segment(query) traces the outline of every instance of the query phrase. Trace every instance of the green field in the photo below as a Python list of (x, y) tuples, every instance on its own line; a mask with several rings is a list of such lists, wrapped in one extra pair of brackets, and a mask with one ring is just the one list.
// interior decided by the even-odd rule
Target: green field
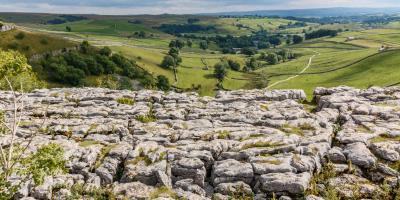
[[(294, 34), (301, 35), (305, 30), (309, 31), (321, 29), (344, 30), (335, 37), (328, 37), (304, 41), (303, 43), (294, 45), (286, 45), (284, 41), (277, 48), (289, 49), (301, 56), (293, 60), (275, 65), (269, 65), (264, 62), (262, 67), (251, 73), (230, 71), (223, 83), (224, 88), (230, 90), (255, 88), (259, 83), (268, 81), (272, 89), (286, 89), (290, 88), (303, 89), (310, 95), (315, 87), (322, 86), (328, 87), (342, 85), (354, 86), (364, 88), (376, 85), (381, 86), (391, 85), (400, 81), (400, 51), (395, 49), (400, 48), (400, 22), (392, 22), (378, 27), (366, 28), (362, 23), (351, 23), (345, 24), (329, 23), (325, 24), (307, 23), (305, 27), (279, 29), (279, 26), (297, 22), (292, 20), (276, 18), (254, 18), (250, 17), (230, 18), (223, 18), (204, 16), (183, 15), (139, 16), (108, 16), (84, 15), (88, 19), (56, 25), (50, 25), (42, 22), (56, 17), (53, 15), (41, 14), (34, 14), (30, 20), (27, 14), (14, 16), (2, 14), (4, 18), (25, 25), (29, 23), (27, 30), (33, 32), (45, 32), (40, 34), (27, 32), (27, 37), (20, 41), (13, 39), (17, 31), (1, 33), (5, 40), (0, 40), (0, 47), (5, 48), (12, 42), (17, 42), (22, 52), (22, 46), (31, 46), (30, 50), (24, 53), (28, 56), (39, 53), (63, 48), (74, 44), (48, 35), (58, 36), (77, 42), (88, 40), (93, 46), (110, 46), (113, 51), (120, 53), (136, 61), (139, 66), (149, 72), (154, 76), (163, 75), (177, 88), (189, 91), (200, 86), (197, 90), (201, 95), (214, 95), (218, 81), (213, 75), (214, 70), (213, 66), (222, 59), (232, 59), (237, 61), (243, 66), (248, 58), (242, 55), (228, 55), (220, 53), (215, 43), (210, 43), (209, 50), (200, 50), (199, 45), (199, 40), (193, 40), (193, 47), (184, 47), (181, 52), (182, 62), (177, 71), (178, 81), (175, 82), (173, 71), (165, 69), (159, 66), (168, 49), (169, 42), (177, 37), (159, 31), (156, 27), (165, 24), (186, 24), (188, 19), (193, 18), (200, 20), (194, 23), (206, 26), (213, 26), (217, 29), (211, 33), (192, 33), (198, 36), (223, 35), (231, 34), (235, 36), (248, 35), (260, 30), (265, 30), (274, 34)], [(147, 38), (130, 37), (134, 32), (145, 31)], [(52, 45), (44, 45), (40, 43), (42, 37), (48, 37)], [(275, 48), (259, 50), (261, 52), (275, 52)], [(382, 46), (387, 47), (389, 51), (378, 53)], [(70, 26), (73, 32), (66, 32), (66, 26)]]
[(373, 56), (362, 61), (342, 69), (324, 73), (299, 75), (300, 76), (287, 82), (280, 84), (275, 87), (277, 89), (287, 88), (304, 89), (308, 94), (312, 94), (313, 89), (316, 87), (332, 87), (342, 85), (352, 86), (360, 88), (366, 88), (372, 86), (388, 86), (399, 82), (400, 72), (400, 50), (394, 50), (381, 53)]
[[(156, 49), (148, 49), (123, 46), (115, 46), (111, 49), (135, 60), (143, 68), (150, 72), (155, 76), (159, 75), (163, 75), (169, 78), (170, 82), (174, 84), (176, 87), (184, 89), (193, 88), (191, 87), (201, 85), (201, 88), (197, 91), (202, 95), (206, 95), (210, 96), (214, 95), (217, 82), (213, 75), (213, 67), (221, 58), (226, 57), (226, 55), (210, 54), (200, 54), (189, 52), (183, 52), (181, 56), (183, 60), (182, 64), (178, 67), (178, 82), (175, 83), (173, 72), (174, 71), (165, 69), (159, 66), (167, 51)], [(249, 76), (247, 74), (240, 72), (229, 71), (228, 77), (223, 84), (225, 89), (239, 89), (246, 88), (250, 81), (245, 77)], [(243, 63), (243, 57), (237, 56), (227, 56), (231, 59), (236, 59)], [(205, 65), (203, 64), (202, 59), (208, 64), (208, 70), (204, 69)], [(247, 80), (235, 80), (231, 78), (238, 78), (245, 79)]]

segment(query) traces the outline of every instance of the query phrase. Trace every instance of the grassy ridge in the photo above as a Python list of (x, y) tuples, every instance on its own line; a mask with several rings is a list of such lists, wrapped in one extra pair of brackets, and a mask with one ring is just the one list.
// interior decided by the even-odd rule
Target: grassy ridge
[(287, 82), (277, 85), (274, 89), (291, 88), (295, 88), (304, 89), (308, 94), (312, 94), (313, 89), (318, 86), (325, 87), (332, 87), (342, 85), (346, 85), (361, 88), (366, 88), (372, 86), (387, 86), (398, 82), (400, 75), (400, 50), (394, 50), (381, 53), (368, 58), (360, 62), (345, 68), (327, 73), (317, 74), (305, 74), (298, 77)]
[[(13, 31), (0, 32), (0, 48), (5, 49), (3, 50), (13, 49), (17, 50), (24, 54), (25, 56), (29, 57), (35, 54), (39, 54), (52, 51), (75, 46), (76, 44), (70, 41), (48, 35), (49, 34), (41, 34), (21, 31), (19, 30), (11, 30)], [(16, 36), (21, 33), (23, 33), (24, 37), (20, 39), (16, 39)]]

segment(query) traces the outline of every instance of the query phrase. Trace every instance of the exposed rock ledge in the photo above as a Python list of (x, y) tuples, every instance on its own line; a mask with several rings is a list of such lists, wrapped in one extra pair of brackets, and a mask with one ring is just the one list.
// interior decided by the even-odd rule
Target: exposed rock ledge
[[(305, 94), (302, 90), (248, 91), (219, 92), (215, 98), (201, 97), (194, 93), (165, 93), (153, 91), (117, 91), (95, 88), (38, 90), (28, 94), (25, 99), (24, 120), (18, 134), (20, 142), (31, 131), (41, 128), (42, 132), (35, 139), (30, 149), (32, 153), (38, 146), (52, 142), (61, 144), (65, 149), (69, 174), (54, 177), (44, 185), (34, 188), (27, 187), (22, 189), (19, 196), (26, 199), (68, 198), (70, 185), (81, 183), (91, 187), (104, 187), (108, 184), (118, 199), (147, 199), (162, 186), (169, 188), (179, 197), (190, 199), (227, 199), (238, 194), (259, 199), (271, 198), (274, 194), (279, 199), (303, 198), (321, 199), (306, 192), (312, 186), (325, 192), (329, 186), (335, 188), (341, 197), (352, 197), (373, 198), (385, 190), (379, 186), (384, 182), (391, 188), (398, 188), (400, 153), (400, 88), (374, 88), (363, 90), (346, 87), (329, 88), (319, 88), (315, 90), (316, 105), (302, 104)], [(315, 185), (315, 177), (329, 160), (338, 174), (322, 184)], [(0, 110), (11, 111), (10, 92), (0, 92)], [(65, 188), (55, 193), (50, 192), (55, 185), (64, 183)], [(45, 128), (38, 127), (47, 114)], [(0, 142), (6, 145), (8, 136), (2, 136)], [(101, 156), (103, 149), (109, 149), (105, 156)]]

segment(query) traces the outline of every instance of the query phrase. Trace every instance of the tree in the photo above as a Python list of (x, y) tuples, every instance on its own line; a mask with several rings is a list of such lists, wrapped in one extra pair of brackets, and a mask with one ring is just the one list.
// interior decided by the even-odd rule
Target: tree
[(69, 26), (66, 26), (66, 30), (67, 32), (71, 32), (72, 30), (73, 29)]
[(246, 66), (247, 71), (251, 71), (257, 69), (259, 67), (259, 63), (256, 58), (253, 57), (251, 58), (248, 60), (247, 59)]
[(166, 91), (170, 90), (170, 84), (168, 78), (162, 75), (158, 75), (160, 76), (157, 76), (157, 81), (156, 85), (158, 89), (159, 88), (161, 90)]
[(170, 48), (174, 48), (181, 49), (185, 46), (185, 42), (181, 40), (177, 39), (179, 40), (172, 40), (169, 45)]
[(247, 55), (247, 56), (251, 56), (257, 53), (257, 50), (254, 48), (243, 48), (241, 51), (241, 53)]
[(90, 46), (88, 41), (84, 40), (86, 41), (84, 41), (80, 44), (80, 48), (81, 52), (86, 54), (89, 53)]
[(228, 64), (231, 69), (235, 71), (239, 71), (241, 67), (239, 62), (232, 60), (228, 60)]
[(112, 53), (112, 50), (108, 47), (103, 47), (100, 51), (99, 53), (102, 55), (109, 57)]
[(276, 64), (279, 62), (277, 54), (273, 53), (271, 53), (267, 55), (266, 60), (269, 64), (275, 65)]
[(14, 36), (15, 39), (20, 40), (24, 39), (25, 37), (25, 33), (24, 32), (20, 32)]
[(161, 64), (162, 67), (166, 68), (170, 68), (175, 66), (176, 65), (174, 57), (173, 57), (170, 55), (166, 55), (163, 60)]
[(200, 48), (204, 50), (208, 49), (208, 45), (207, 41), (204, 40), (199, 43)]
[(267, 42), (260, 42), (259, 41), (258, 46), (259, 49), (263, 49), (270, 48), (271, 44)]
[(227, 62), (226, 61), (222, 61), (220, 62), (216, 64), (215, 63), (214, 70), (214, 74), (217, 79), (221, 82), (225, 79), (228, 73), (228, 67), (229, 67)]
[(142, 38), (146, 38), (146, 33), (144, 31), (141, 31), (138, 33), (138, 37)]
[[(7, 78), (11, 85), (18, 90), (30, 91), (39, 88), (43, 88), (45, 85), (45, 83), (39, 80), (35, 73), (32, 71), (32, 67), (26, 62), (28, 62), (25, 56), (18, 52), (14, 51), (4, 51), (0, 50), (0, 90), (5, 90), (9, 88), (9, 85), (5, 78)], [(23, 88), (20, 88), (21, 84), (23, 85)]]
[(294, 35), (293, 38), (293, 42), (294, 44), (298, 44), (303, 42), (304, 38), (298, 35)]
[(187, 40), (187, 42), (186, 42), (188, 47), (192, 47), (193, 43), (191, 40)]

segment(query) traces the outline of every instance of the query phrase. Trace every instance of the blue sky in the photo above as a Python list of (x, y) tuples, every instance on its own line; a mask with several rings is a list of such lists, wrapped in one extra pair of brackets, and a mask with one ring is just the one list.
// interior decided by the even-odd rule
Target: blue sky
[(319, 8), (324, 7), (400, 7), (400, 0), (0, 0), (0, 12), (37, 12), (60, 13), (78, 13), (109, 14), (150, 14), (173, 13), (179, 14), (190, 13), (204, 13), (215, 12), (238, 11), (260, 10), (279, 9)]

